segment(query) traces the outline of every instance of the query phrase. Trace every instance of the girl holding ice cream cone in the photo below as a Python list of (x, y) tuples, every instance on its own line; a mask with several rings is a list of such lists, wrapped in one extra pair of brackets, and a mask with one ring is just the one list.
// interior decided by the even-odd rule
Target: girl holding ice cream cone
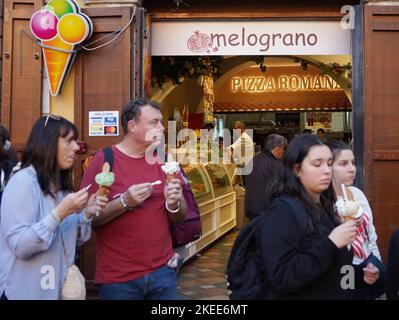
[[(332, 171), (333, 177), (332, 181), (335, 193), (337, 197), (336, 207), (338, 214), (344, 219), (349, 217), (346, 215), (350, 210), (351, 205), (357, 209), (352, 211), (355, 215), (354, 217), (360, 216), (357, 220), (358, 224), (356, 236), (354, 240), (351, 244), (354, 254), (353, 263), (357, 274), (356, 289), (354, 292), (354, 299), (374, 299), (384, 293), (385, 289), (384, 284), (385, 272), (385, 268), (381, 262), (381, 258), (377, 243), (377, 236), (373, 221), (373, 217), (371, 209), (367, 199), (363, 192), (352, 185), (356, 176), (356, 167), (354, 154), (350, 147), (343, 143), (338, 141), (333, 141), (328, 143), (333, 155)], [(370, 257), (371, 254), (374, 256), (372, 261)], [(367, 258), (369, 262), (365, 262)]]

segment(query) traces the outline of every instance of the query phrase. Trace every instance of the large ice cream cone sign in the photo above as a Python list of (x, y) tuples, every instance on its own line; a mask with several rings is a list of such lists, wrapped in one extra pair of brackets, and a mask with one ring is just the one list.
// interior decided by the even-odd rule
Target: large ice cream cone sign
[(76, 46), (89, 38), (93, 32), (93, 27), (91, 19), (86, 15), (80, 11), (79, 5), (73, 0), (51, 0), (43, 9), (38, 11), (33, 14), (30, 20), (30, 26), (32, 34), (41, 42), (51, 95), (56, 96), (62, 87), (63, 82), (66, 78), (76, 54)]

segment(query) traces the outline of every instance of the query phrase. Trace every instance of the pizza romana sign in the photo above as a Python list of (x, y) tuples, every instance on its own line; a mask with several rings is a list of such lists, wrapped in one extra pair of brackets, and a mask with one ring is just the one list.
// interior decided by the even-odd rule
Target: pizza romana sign
[(350, 54), (350, 30), (342, 29), (339, 22), (331, 21), (239, 21), (200, 22), (190, 21), (161, 21), (153, 23), (152, 54), (156, 56), (166, 55), (286, 55), (315, 54), (332, 55), (343, 55)]

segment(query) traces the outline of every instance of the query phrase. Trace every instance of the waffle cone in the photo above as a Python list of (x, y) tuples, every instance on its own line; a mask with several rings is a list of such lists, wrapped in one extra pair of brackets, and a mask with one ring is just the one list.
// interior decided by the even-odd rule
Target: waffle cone
[(108, 187), (104, 186), (100, 186), (97, 192), (98, 197), (99, 196), (102, 196), (107, 195), (108, 191)]
[(172, 179), (176, 178), (175, 177), (175, 175), (173, 174), (168, 174), (167, 177), (167, 183), (170, 183)]
[(354, 219), (352, 216), (343, 216), (343, 221), (344, 223), (350, 221)]
[[(68, 68), (69, 61), (74, 53), (68, 53), (62, 52), (47, 48), (43, 48), (43, 52), (47, 71), (51, 94), (55, 96), (58, 92), (65, 74)], [(63, 42), (59, 36), (56, 36), (53, 40), (47, 41), (42, 41), (42, 44), (48, 46), (60, 49), (69, 51), (73, 50), (74, 46)]]

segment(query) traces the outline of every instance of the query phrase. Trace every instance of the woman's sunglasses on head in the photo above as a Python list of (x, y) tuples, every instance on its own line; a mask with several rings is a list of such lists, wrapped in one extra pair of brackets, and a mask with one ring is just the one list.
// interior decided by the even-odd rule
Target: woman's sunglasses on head
[(57, 121), (61, 119), (61, 116), (50, 114), (48, 114), (43, 116), (46, 116), (46, 119), (44, 125), (44, 129), (47, 126), (49, 119), (52, 119)]

